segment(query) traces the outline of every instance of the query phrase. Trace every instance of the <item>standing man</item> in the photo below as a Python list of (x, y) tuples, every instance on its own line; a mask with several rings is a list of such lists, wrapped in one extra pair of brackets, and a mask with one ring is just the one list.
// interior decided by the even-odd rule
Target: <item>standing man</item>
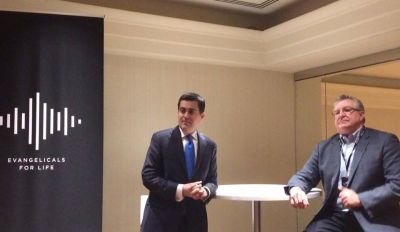
[(186, 93), (179, 98), (178, 105), (178, 126), (174, 128), (168, 129), (154, 133), (148, 150), (142, 171), (142, 178), (144, 186), (149, 189), (150, 193), (144, 212), (143, 221), (141, 227), (141, 232), (206, 232), (208, 228), (206, 208), (206, 204), (215, 196), (217, 187), (217, 181), (216, 144), (209, 138), (197, 131), (197, 127), (205, 116), (205, 100), (199, 95), (195, 93)]
[(310, 205), (305, 194), (321, 181), (324, 189), (325, 195), (323, 206), (304, 231), (311, 232), (357, 232), (361, 231), (370, 232), (400, 232), (400, 147), (399, 140), (395, 135), (365, 127), (364, 106), (360, 100), (351, 96), (341, 95), (335, 100), (333, 112), (334, 120), (337, 133), (327, 140), (319, 143), (302, 169), (290, 179), (286, 190), (290, 197), (290, 204), (297, 208), (304, 208)]

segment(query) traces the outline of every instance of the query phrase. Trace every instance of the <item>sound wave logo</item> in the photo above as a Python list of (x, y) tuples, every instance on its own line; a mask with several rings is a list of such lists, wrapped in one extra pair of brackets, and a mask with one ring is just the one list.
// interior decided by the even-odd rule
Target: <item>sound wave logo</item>
[(82, 119), (78, 118), (74, 115), (69, 115), (68, 107), (64, 107), (62, 111), (55, 111), (52, 107), (49, 110), (46, 102), (41, 103), (40, 92), (36, 92), (36, 99), (29, 98), (29, 113), (21, 112), (20, 114), (18, 107), (14, 107), (14, 113), (10, 113), (5, 116), (0, 115), (0, 128), (4, 127), (8, 129), (13, 129), (14, 135), (18, 135), (21, 130), (28, 130), (28, 144), (33, 146), (33, 137), (34, 139), (35, 150), (39, 150), (40, 142), (46, 140), (48, 135), (53, 135), (56, 133), (63, 133), (64, 136), (68, 136), (69, 128), (74, 128), (77, 126), (82, 124)]

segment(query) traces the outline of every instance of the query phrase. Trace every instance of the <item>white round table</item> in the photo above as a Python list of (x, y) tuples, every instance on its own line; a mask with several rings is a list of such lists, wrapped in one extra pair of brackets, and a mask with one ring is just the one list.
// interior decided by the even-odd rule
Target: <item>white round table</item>
[[(252, 222), (253, 232), (261, 232), (261, 225), (260, 216), (261, 212), (260, 203), (262, 201), (289, 201), (289, 196), (285, 194), (284, 187), (286, 185), (270, 184), (234, 184), (230, 185), (219, 185), (216, 194), (216, 199), (234, 200), (241, 201), (252, 201)], [(310, 199), (318, 197), (322, 195), (321, 189), (314, 188), (306, 195)]]

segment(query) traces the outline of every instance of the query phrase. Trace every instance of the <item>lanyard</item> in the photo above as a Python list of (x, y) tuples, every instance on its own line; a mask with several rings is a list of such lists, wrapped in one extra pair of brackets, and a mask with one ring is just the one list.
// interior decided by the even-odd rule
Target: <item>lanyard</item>
[(342, 148), (341, 149), (341, 156), (345, 164), (346, 172), (346, 176), (349, 176), (349, 171), (350, 161), (355, 151), (355, 148), (357, 144), (357, 142), (356, 142), (353, 147), (351, 152), (347, 160), (346, 161), (345, 155)]
[(355, 138), (355, 143), (347, 160), (346, 161), (345, 155), (343, 151), (343, 147), (344, 143), (340, 137), (339, 141), (340, 139), (340, 147), (341, 145), (340, 152), (341, 156), (344, 162), (346, 171), (346, 175), (343, 177), (342, 178), (342, 184), (343, 186), (347, 186), (347, 182), (349, 177), (349, 173), (350, 163), (352, 157), (355, 152), (355, 149), (360, 139), (364, 133), (364, 128), (362, 128), (360, 132), (357, 135), (356, 140)]

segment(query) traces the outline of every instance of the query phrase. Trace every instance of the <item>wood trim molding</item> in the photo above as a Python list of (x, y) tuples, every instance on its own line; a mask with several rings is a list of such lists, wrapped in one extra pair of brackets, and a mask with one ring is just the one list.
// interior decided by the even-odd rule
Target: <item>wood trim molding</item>
[(368, 55), (349, 60), (343, 61), (336, 63), (307, 70), (295, 73), (294, 72), (294, 77), (296, 81), (317, 77), (348, 71), (354, 69), (368, 66), (376, 64), (388, 62), (396, 60), (400, 60), (400, 48), (396, 48), (390, 50)]

